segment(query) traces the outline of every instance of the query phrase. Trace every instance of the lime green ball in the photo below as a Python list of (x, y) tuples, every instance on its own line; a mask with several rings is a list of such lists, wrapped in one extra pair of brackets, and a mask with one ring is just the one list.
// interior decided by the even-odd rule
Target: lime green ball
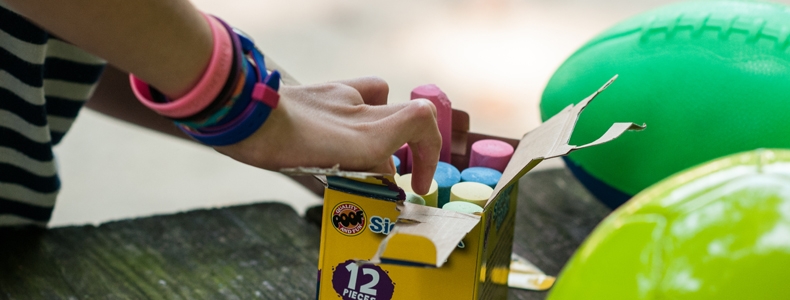
[(790, 275), (790, 171), (790, 150), (757, 150), (721, 158), (670, 177), (640, 193), (605, 219), (586, 240), (566, 265), (549, 295), (549, 300), (581, 299), (790, 299), (790, 286), (786, 283)]
[(773, 148), (790, 148), (790, 32), (790, 9), (785, 5), (756, 2), (730, 1), (708, 1), (673, 4), (635, 17), (620, 23), (591, 40), (564, 62), (551, 79), (544, 91), (540, 107), (543, 120), (547, 119), (571, 103), (577, 103), (614, 75), (619, 73), (619, 78), (582, 113), (570, 143), (578, 145), (588, 143), (600, 136), (614, 122), (646, 123), (647, 128), (638, 134), (625, 135), (609, 143), (570, 154), (568, 160), (596, 179), (630, 196), (677, 172), (718, 157), (762, 147)]

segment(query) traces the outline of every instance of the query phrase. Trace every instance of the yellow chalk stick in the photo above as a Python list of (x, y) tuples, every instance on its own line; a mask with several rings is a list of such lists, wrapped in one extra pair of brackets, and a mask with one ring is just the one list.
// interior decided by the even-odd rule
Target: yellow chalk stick
[(452, 186), (450, 198), (450, 202), (461, 201), (476, 204), (482, 208), (484, 207), (487, 201), (493, 192), (492, 188), (484, 184), (476, 182), (462, 182)]
[[(420, 195), (425, 201), (426, 206), (438, 207), (438, 183), (433, 179), (428, 193), (424, 195)], [(406, 192), (409, 193), (414, 193), (411, 184), (412, 174), (405, 174), (396, 179), (396, 183)]]

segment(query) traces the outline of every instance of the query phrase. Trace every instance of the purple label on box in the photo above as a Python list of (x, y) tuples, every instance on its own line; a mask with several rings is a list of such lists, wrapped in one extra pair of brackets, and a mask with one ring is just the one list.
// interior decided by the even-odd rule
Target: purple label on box
[(352, 260), (348, 260), (335, 267), (333, 272), (332, 283), (334, 290), (341, 296), (343, 300), (391, 300), (394, 292), (394, 284), (388, 275), (383, 269), (376, 265), (368, 264), (357, 264)]

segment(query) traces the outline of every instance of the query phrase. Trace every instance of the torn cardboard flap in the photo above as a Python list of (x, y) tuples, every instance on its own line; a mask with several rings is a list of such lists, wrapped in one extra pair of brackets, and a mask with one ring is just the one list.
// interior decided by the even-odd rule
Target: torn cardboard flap
[[(377, 262), (398, 262), (431, 265), (441, 267), (461, 240), (480, 222), (480, 216), (445, 211), (437, 208), (413, 205), (405, 203), (398, 221), (389, 236), (383, 241), (372, 261)], [(597, 91), (576, 105), (570, 105), (522, 138), (492, 195), (486, 203), (486, 207), (506, 189), (543, 160), (565, 155), (575, 150), (605, 143), (614, 139), (629, 130), (640, 130), (646, 127), (630, 123), (616, 123), (596, 141), (582, 146), (574, 146), (568, 144), (581, 111), (600, 93), (618, 77), (616, 75)], [(430, 240), (436, 251), (427, 251), (436, 255), (436, 259), (419, 257), (414, 243), (425, 244), (424, 239)]]
[(382, 242), (379, 250), (371, 260), (376, 263), (389, 262), (440, 267), (463, 238), (480, 220), (480, 215), (467, 214), (404, 202), (400, 202), (396, 205), (400, 213), (394, 229)]
[(568, 144), (581, 112), (593, 99), (610, 85), (617, 77), (616, 75), (594, 93), (575, 105), (570, 105), (535, 129), (524, 136), (521, 140), (494, 191), (487, 202), (486, 206), (499, 196), (499, 194), (509, 186), (513, 184), (543, 160), (566, 155), (573, 151), (605, 143), (613, 140), (629, 130), (643, 130), (645, 126), (632, 123), (614, 123), (600, 138), (586, 145), (576, 146)]

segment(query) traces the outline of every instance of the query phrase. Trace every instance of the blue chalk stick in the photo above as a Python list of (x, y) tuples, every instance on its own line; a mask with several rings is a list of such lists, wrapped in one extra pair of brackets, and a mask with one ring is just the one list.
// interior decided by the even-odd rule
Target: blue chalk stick
[(392, 154), (392, 158), (393, 160), (395, 165), (396, 173), (401, 174), (400, 168), (400, 164), (401, 164), (400, 160), (397, 156), (393, 155)]
[(502, 173), (494, 169), (483, 167), (472, 167), (464, 170), (461, 174), (461, 182), (478, 182), (489, 186), (494, 189), (496, 185), (501, 178)]
[(451, 187), (456, 183), (460, 182), (461, 178), (461, 173), (455, 167), (448, 163), (440, 161), (437, 166), (436, 171), (434, 175), (434, 179), (438, 185), (438, 207), (441, 207), (445, 204), (449, 202), (451, 192), (450, 191)]

